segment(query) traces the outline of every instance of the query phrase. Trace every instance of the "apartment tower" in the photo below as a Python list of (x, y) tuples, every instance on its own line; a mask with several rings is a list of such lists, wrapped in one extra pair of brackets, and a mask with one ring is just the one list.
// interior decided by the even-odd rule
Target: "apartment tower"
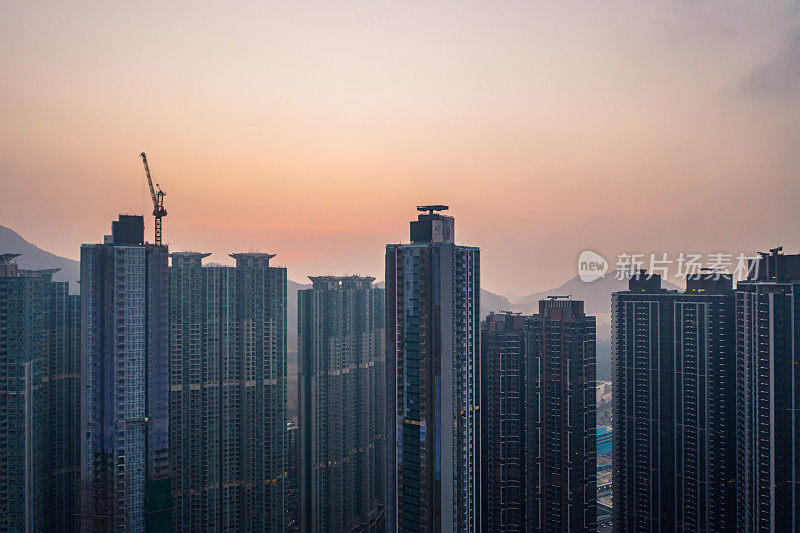
[(311, 276), (312, 288), (298, 292), (299, 384), (300, 527), (303, 532), (325, 531), (340, 532), (383, 530), (384, 443), (383, 438), (385, 382), (384, 289), (372, 287), (373, 278), (356, 276)]
[(454, 241), (454, 218), (438, 213), (448, 206), (420, 206), (418, 220), (411, 222), (411, 242), (407, 244), (389, 244), (386, 248), (386, 361), (387, 391), (386, 440), (387, 454), (386, 513), (387, 531), (477, 531), (481, 526), (480, 373), (480, 252), (478, 248), (456, 245)]

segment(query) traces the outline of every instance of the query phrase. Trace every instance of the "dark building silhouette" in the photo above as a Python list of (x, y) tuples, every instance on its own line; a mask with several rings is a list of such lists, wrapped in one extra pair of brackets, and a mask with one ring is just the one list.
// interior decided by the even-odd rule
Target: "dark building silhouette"
[(170, 456), (174, 475), (173, 492), (175, 502), (174, 531), (283, 531), (286, 526), (286, 268), (270, 266), (271, 254), (257, 253), (230, 254), (236, 261), (235, 267), (201, 265), (206, 253), (181, 252), (171, 254), (170, 286), (171, 339), (170, 344)]
[(596, 529), (596, 469), (595, 318), (584, 314), (582, 302), (569, 299), (552, 298), (540, 301), (539, 314), (527, 316), (511, 313), (491, 314), (482, 326), (482, 382), (483, 498), (483, 531), (592, 531)]
[(526, 364), (529, 360), (525, 340), (525, 326), (530, 327), (531, 317), (510, 313), (490, 314), (482, 324), (481, 335), (481, 406), (483, 469), (482, 477), (483, 531), (512, 532), (526, 532), (526, 456), (529, 451), (535, 454), (538, 450), (526, 450)]
[(738, 516), (736, 524), (737, 531), (752, 532), (797, 530), (800, 515), (800, 255), (783, 255), (779, 248), (763, 254), (747, 280), (738, 283), (736, 293), (736, 438), (736, 487)]
[(386, 245), (386, 343), (387, 389), (386, 444), (387, 448), (386, 531), (477, 531), (481, 526), (480, 513), (480, 336), (480, 249), (454, 244), (454, 218), (437, 214), (447, 206), (423, 206), (417, 221), (411, 223), (411, 243)]
[(384, 289), (372, 287), (373, 278), (354, 276), (310, 276), (313, 286), (298, 293), (298, 331), (300, 502), (300, 525), (303, 532), (325, 531), (329, 532), (376, 531), (383, 528), (384, 443), (383, 439), (385, 382)]
[(641, 273), (629, 280), (629, 290), (613, 293), (612, 300), (613, 415), (613, 514), (615, 530), (622, 531), (730, 531), (735, 530), (735, 388), (736, 384), (733, 292), (730, 276), (713, 272), (703, 272), (687, 280), (686, 292), (661, 290), (661, 278)]
[(526, 527), (528, 531), (596, 531), (596, 395), (595, 382), (596, 360), (596, 322), (594, 317), (585, 315), (583, 302), (555, 297), (539, 302), (539, 313), (533, 317), (526, 333), (526, 486)]
[(81, 479), (82, 485), (81, 526), (84, 531), (138, 530), (167, 531), (171, 529), (171, 512), (169, 446), (169, 279), (167, 248), (144, 243), (142, 216), (121, 215), (112, 225), (112, 236), (106, 236), (104, 244), (84, 244), (81, 248)]

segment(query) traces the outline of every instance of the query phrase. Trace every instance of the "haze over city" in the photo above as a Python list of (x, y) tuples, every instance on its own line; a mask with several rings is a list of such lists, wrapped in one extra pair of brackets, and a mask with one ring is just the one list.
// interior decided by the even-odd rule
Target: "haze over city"
[[(797, 249), (800, 95), (800, 6), (791, 2), (622, 2), (588, 4), (442, 2), (413, 6), (398, 2), (251, 2), (215, 7), (191, 3), (105, 5), (7, 2), (0, 6), (0, 196), (0, 222), (53, 253), (78, 259), (80, 242), (97, 242), (118, 212), (143, 213), (151, 236), (150, 204), (138, 153), (145, 149), (166, 196), (165, 241), (173, 248), (214, 252), (210, 260), (229, 263), (228, 252), (252, 249), (276, 253), (292, 279), (304, 280), (306, 275), (358, 273), (383, 278), (384, 243), (407, 241), (406, 224), (414, 204), (442, 202), (451, 206), (459, 242), (481, 246), (483, 288), (521, 294), (548, 288), (574, 277), (577, 255), (588, 247), (612, 260), (620, 251), (756, 251), (779, 243)], [(763, 216), (767, 206), (782, 216)]]
[(800, 2), (730, 0), (419, 2), (345, 0), (117, 3), (0, 2), (0, 531), (147, 532), (231, 531), (289, 533), (499, 533), (687, 531), (800, 531), (800, 104)]

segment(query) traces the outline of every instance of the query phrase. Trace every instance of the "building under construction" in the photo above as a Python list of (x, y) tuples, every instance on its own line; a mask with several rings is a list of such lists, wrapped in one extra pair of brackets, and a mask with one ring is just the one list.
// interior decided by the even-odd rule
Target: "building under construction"
[(169, 285), (167, 247), (144, 243), (143, 217), (122, 215), (112, 225), (112, 231), (103, 244), (84, 244), (81, 249), (82, 392), (81, 405), (81, 530), (89, 531), (171, 531), (170, 467), (168, 451), (169, 339)]

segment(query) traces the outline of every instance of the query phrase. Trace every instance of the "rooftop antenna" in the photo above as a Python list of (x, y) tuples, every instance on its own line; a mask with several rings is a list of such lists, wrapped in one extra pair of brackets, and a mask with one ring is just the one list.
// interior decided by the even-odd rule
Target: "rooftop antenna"
[(445, 205), (440, 205), (421, 205), (417, 206), (417, 210), (421, 212), (425, 212), (427, 211), (429, 215), (433, 215), (437, 211), (442, 211), (449, 210), (449, 206)]

